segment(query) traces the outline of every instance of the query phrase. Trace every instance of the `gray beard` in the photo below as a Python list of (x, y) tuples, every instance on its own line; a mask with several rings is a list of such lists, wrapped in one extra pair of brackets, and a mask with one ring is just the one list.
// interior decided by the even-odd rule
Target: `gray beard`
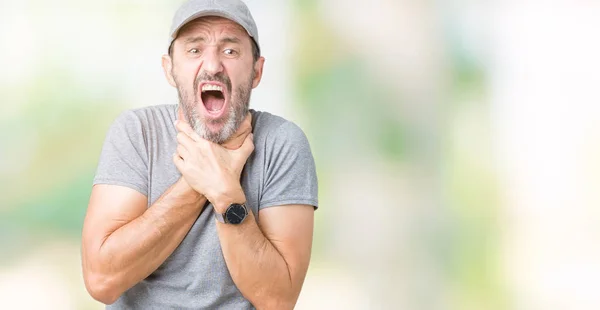
[[(236, 89), (236, 95), (231, 97), (228, 109), (223, 118), (216, 120), (204, 120), (198, 112), (197, 107), (199, 103), (196, 99), (190, 99), (196, 96), (190, 96), (177, 84), (179, 100), (179, 105), (182, 110), (185, 117), (188, 122), (197, 134), (204, 139), (214, 143), (221, 144), (228, 140), (237, 130), (245, 118), (249, 110), (249, 104), (251, 95), (251, 91), (253, 76), (247, 87), (241, 86)], [(206, 121), (216, 124), (223, 124), (221, 129), (217, 132), (213, 132), (207, 127)], [(197, 91), (197, 82), (194, 91)]]

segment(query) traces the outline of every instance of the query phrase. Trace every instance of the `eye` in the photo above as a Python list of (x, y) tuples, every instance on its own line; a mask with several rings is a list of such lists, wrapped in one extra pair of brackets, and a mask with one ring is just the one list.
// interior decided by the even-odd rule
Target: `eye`
[(236, 55), (237, 53), (238, 52), (233, 49), (225, 49), (224, 51), (224, 55), (225, 54), (229, 56)]
[(200, 51), (196, 48), (191, 48), (193, 49), (188, 50), (188, 53), (194, 54), (198, 54), (199, 52)]

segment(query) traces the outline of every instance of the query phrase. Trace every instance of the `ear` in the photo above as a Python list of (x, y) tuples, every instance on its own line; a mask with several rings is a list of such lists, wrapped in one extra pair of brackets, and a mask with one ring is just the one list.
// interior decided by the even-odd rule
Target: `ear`
[(162, 58), (162, 65), (165, 76), (170, 85), (174, 87), (177, 87), (174, 77), (172, 73), (173, 66), (172, 57), (168, 55), (163, 55)]
[(255, 63), (253, 68), (255, 75), (252, 84), (252, 88), (256, 88), (259, 84), (261, 80), (262, 76), (265, 59), (264, 57), (260, 57)]

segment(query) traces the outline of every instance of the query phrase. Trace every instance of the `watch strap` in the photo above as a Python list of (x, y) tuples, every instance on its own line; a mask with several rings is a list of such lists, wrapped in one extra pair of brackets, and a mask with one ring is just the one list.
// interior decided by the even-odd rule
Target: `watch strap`
[(214, 211), (214, 215), (216, 220), (221, 223), (226, 223), (225, 219), (224, 214), (222, 214), (216, 211), (216, 208)]

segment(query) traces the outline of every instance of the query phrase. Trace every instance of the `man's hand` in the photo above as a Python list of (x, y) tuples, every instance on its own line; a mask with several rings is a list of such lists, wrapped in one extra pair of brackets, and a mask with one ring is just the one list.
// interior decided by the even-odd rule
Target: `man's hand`
[(203, 198), (203, 195), (198, 192), (191, 187), (183, 176), (177, 180), (175, 184), (181, 191), (180, 193), (181, 197), (193, 198), (201, 207), (201, 210), (204, 206), (204, 204), (206, 199)]
[[(240, 147), (234, 150), (229, 150), (220, 145), (213, 143), (202, 138), (190, 128), (188, 123), (178, 121), (175, 126), (179, 132), (177, 136), (178, 145), (176, 154), (172, 157), (177, 168), (182, 174), (187, 183), (195, 190), (203, 195), (220, 211), (232, 202), (245, 202), (245, 197), (239, 181), (242, 171), (247, 159), (254, 150), (253, 135), (247, 133)], [(234, 146), (243, 134), (237, 134), (231, 142)]]

